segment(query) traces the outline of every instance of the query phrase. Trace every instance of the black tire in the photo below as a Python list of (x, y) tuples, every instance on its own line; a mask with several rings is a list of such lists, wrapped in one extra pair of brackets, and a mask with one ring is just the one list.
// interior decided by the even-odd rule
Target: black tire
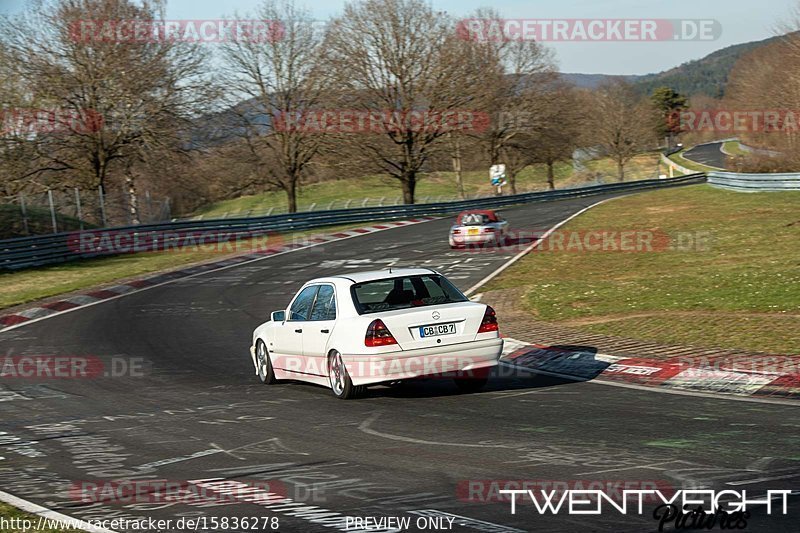
[(333, 393), (338, 399), (347, 400), (357, 398), (363, 391), (366, 387), (358, 387), (354, 386), (339, 352), (334, 350), (329, 354), (328, 361), (330, 387)]
[(256, 354), (257, 374), (259, 381), (263, 384), (274, 384), (278, 381), (275, 376), (268, 350), (264, 342), (259, 339), (256, 345)]

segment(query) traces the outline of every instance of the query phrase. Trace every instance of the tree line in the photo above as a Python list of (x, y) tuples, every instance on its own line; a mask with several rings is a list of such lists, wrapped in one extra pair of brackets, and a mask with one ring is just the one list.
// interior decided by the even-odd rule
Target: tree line
[[(559, 78), (554, 53), (536, 41), (489, 41), (464, 38), (455, 19), (422, 0), (355, 0), (323, 25), (291, 0), (264, 0), (248, 20), (278, 21), (277, 30), (267, 39), (230, 39), (213, 45), (176, 39), (76, 38), (76, 29), (88, 21), (164, 21), (166, 4), (158, 0), (46, 0), (0, 20), (0, 102), (4, 114), (0, 143), (0, 196), (53, 189), (125, 187), (131, 219), (136, 221), (141, 187), (171, 196), (178, 211), (187, 211), (211, 201), (271, 190), (284, 191), (289, 211), (296, 211), (298, 188), (313, 181), (379, 175), (396, 182), (405, 203), (414, 203), (417, 184), (428, 171), (453, 171), (457, 190), (463, 195), (463, 172), (505, 163), (510, 192), (516, 192), (517, 173), (530, 164), (547, 165), (549, 187), (554, 188), (554, 164), (569, 160), (577, 147), (596, 147), (616, 162), (618, 180), (625, 179), (625, 166), (635, 154), (655, 147), (664, 134), (666, 96), (655, 100), (642, 96), (623, 82), (610, 83), (592, 91), (574, 88)], [(59, 109), (57, 132), (32, 129), (25, 110)], [(467, 16), (483, 19), (501, 19), (499, 11), (483, 8)]]

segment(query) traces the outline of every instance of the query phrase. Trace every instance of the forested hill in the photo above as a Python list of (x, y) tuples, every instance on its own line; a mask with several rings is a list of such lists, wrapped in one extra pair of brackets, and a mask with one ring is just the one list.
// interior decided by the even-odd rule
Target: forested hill
[(756, 48), (772, 43), (784, 37), (779, 36), (763, 40), (737, 44), (716, 51), (700, 59), (687, 62), (668, 70), (662, 72), (636, 76), (613, 76), (598, 74), (562, 73), (563, 78), (580, 87), (593, 88), (608, 79), (622, 78), (634, 84), (638, 90), (649, 94), (655, 87), (668, 86), (682, 94), (689, 95), (703, 94), (716, 98), (724, 96), (727, 80), (730, 72), (736, 62), (740, 57)]

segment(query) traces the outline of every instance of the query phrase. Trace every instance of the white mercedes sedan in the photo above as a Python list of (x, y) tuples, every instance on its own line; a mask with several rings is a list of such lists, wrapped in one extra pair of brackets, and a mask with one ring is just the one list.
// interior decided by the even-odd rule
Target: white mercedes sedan
[(330, 387), (337, 398), (348, 399), (356, 397), (369, 385), (395, 382), (418, 377), (452, 377), (463, 391), (476, 391), (485, 385), (490, 368), (497, 365), (503, 347), (494, 310), (487, 305), (470, 301), (451, 282), (433, 269), (405, 268), (334, 276), (310, 280), (295, 295), (287, 309), (273, 312), (270, 320), (254, 329), (250, 351), (256, 374), (262, 383), (271, 384), (281, 379), (301, 380)]

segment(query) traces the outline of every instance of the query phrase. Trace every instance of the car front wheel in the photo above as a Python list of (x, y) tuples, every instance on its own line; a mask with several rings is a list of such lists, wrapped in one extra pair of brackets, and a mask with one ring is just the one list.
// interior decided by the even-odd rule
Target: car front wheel
[(329, 372), (330, 386), (335, 396), (340, 399), (351, 399), (356, 397), (362, 392), (363, 388), (354, 386), (345, 366), (341, 354), (334, 350), (329, 357)]
[(259, 381), (264, 384), (273, 384), (277, 382), (266, 345), (262, 340), (258, 340), (256, 346), (256, 361), (258, 370), (258, 374)]

